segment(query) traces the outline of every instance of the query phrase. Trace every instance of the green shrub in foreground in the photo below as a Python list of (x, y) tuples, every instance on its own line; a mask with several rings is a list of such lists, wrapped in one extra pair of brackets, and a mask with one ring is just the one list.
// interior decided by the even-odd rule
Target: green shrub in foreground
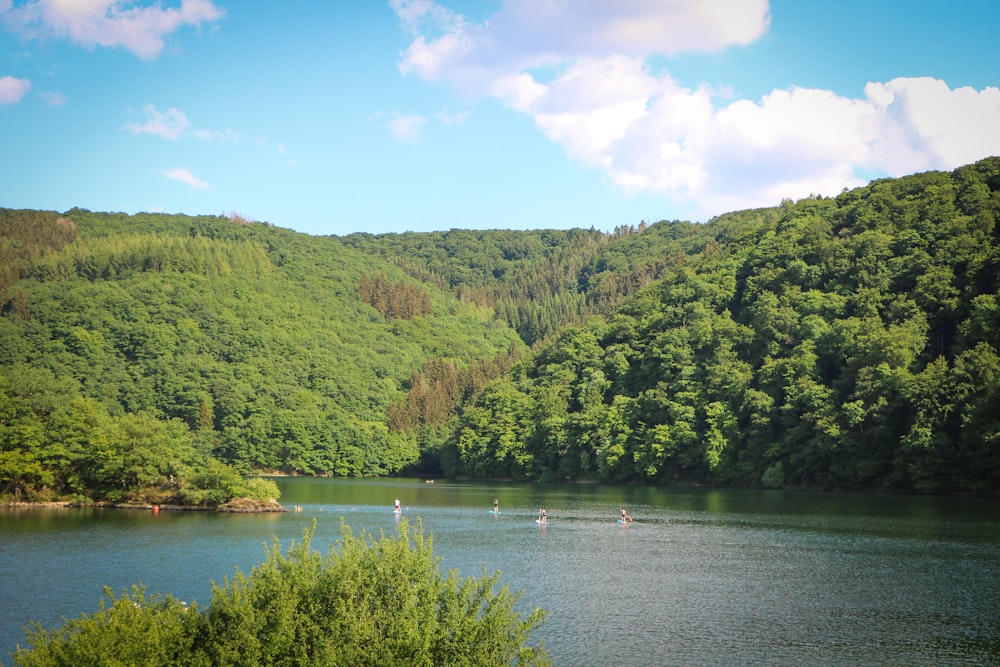
[(513, 608), (521, 596), (497, 585), (499, 573), (460, 580), (455, 570), (443, 575), (432, 551), (432, 539), (419, 529), (412, 532), (403, 520), (397, 535), (375, 539), (363, 532), (357, 538), (343, 525), (341, 546), (324, 555), (310, 548), (316, 525), (283, 554), (277, 541), (266, 551), (266, 559), (247, 576), (237, 570), (233, 577), (214, 587), (208, 608), (188, 607), (168, 596), (147, 597), (141, 586), (116, 599), (108, 590), (109, 603), (91, 616), (85, 615), (51, 631), (37, 627), (27, 635), (32, 649), (18, 649), (14, 662), (23, 667), (122, 665), (136, 666), (185, 665), (213, 666), (300, 665), (360, 666), (369, 665), (550, 665), (543, 647), (527, 645), (531, 630), (543, 621), (545, 611), (538, 609), (524, 617)]

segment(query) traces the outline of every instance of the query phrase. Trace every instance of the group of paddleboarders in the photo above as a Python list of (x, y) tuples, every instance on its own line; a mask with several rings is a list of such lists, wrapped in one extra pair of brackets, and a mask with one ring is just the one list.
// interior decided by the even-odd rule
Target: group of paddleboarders
[[(620, 507), (620, 523), (634, 522), (634, 518), (629, 515), (624, 506)], [(539, 511), (537, 522), (543, 524), (547, 524), (547, 511), (543, 506)], [(500, 514), (498, 498), (494, 498), (492, 513), (496, 515)], [(398, 514), (401, 512), (400, 502), (398, 498), (395, 501), (394, 512)]]
[[(629, 515), (624, 506), (620, 507), (620, 513), (621, 517), (618, 522), (624, 523), (633, 522), (634, 518)], [(543, 507), (539, 509), (537, 523), (542, 524), (547, 524), (547, 510)], [(494, 501), (494, 507), (493, 514), (499, 514), (499, 500), (495, 498)]]

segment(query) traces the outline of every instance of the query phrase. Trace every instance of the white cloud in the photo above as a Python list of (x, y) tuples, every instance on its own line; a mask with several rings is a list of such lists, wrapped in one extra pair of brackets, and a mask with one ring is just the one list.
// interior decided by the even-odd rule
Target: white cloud
[(923, 168), (946, 169), (974, 161), (988, 155), (1000, 155), (1000, 88), (988, 87), (980, 91), (967, 87), (951, 90), (945, 82), (928, 77), (895, 79), (887, 83), (869, 83), (864, 92), (882, 120), (882, 139), (873, 147), (877, 160), (885, 164), (886, 172), (896, 175)]
[(429, 0), (392, 0), (390, 4), (415, 38), (400, 61), (400, 70), (433, 82), (447, 82), (461, 93), (482, 94), (501, 78), (538, 67), (556, 65), (579, 58), (601, 58), (619, 55), (645, 57), (653, 53), (672, 54), (684, 51), (711, 53), (730, 46), (750, 43), (766, 32), (769, 23), (768, 0), (615, 0), (507, 0), (486, 24), (479, 26)]
[(209, 190), (209, 185), (195, 176), (188, 168), (180, 167), (168, 169), (161, 172), (164, 177), (173, 180), (178, 181), (196, 189), (203, 190)]
[(612, 55), (646, 55), (652, 53), (675, 54), (681, 52), (712, 53), (733, 45), (748, 44), (762, 35), (769, 25), (768, 0), (615, 0), (507, 0), (485, 29), (499, 49), (519, 52), (527, 59), (542, 54), (556, 58), (597, 57)]
[(594, 165), (607, 165), (607, 148), (625, 137), (630, 128), (647, 114), (647, 105), (653, 97), (672, 87), (670, 80), (654, 78), (645, 72), (640, 59), (623, 56), (614, 56), (604, 59), (581, 59), (549, 85), (521, 79), (522, 89), (530, 91), (514, 100), (520, 109), (533, 115), (537, 125), (551, 139), (564, 146), (571, 155)]
[(9, 104), (14, 104), (20, 102), (22, 98), (31, 88), (31, 83), (29, 80), (16, 78), (12, 76), (4, 76), (0, 78), (0, 105)]
[(0, 19), (24, 36), (33, 38), (50, 37), (67, 39), (86, 48), (103, 47), (123, 47), (145, 60), (155, 58), (163, 49), (165, 36), (186, 25), (196, 26), (221, 19), (225, 12), (216, 7), (211, 0), (182, 0), (179, 8), (164, 8), (158, 3), (141, 7), (128, 0), (32, 0), (15, 8), (10, 1), (0, 7)]
[[(604, 169), (610, 179), (628, 193), (660, 193), (685, 206), (699, 219), (731, 210), (774, 204), (784, 198), (800, 198), (815, 193), (830, 195), (864, 183), (858, 172), (900, 175), (928, 169), (950, 169), (1000, 151), (1000, 91), (996, 88), (951, 90), (943, 82), (930, 79), (896, 79), (885, 84), (869, 84), (865, 98), (851, 99), (826, 90), (796, 88), (773, 91), (758, 101), (738, 100), (719, 106), (708, 89), (683, 89), (663, 77), (643, 79), (639, 61), (610, 63), (588, 63), (589, 72), (581, 73), (581, 63), (544, 89), (526, 109), (541, 130), (574, 157)], [(581, 99), (571, 85), (573, 76), (591, 93), (607, 92), (600, 105)]]
[(869, 83), (862, 98), (848, 98), (831, 91), (796, 87), (775, 90), (757, 100), (733, 99), (729, 88), (681, 88), (667, 73), (651, 71), (649, 56), (716, 51), (756, 40), (769, 28), (767, 0), (732, 2), (728, 0), (507, 0), (488, 22), (477, 26), (427, 0), (395, 0), (392, 5), (415, 39), (401, 56), (400, 71), (434, 82), (448, 83), (461, 93), (493, 96), (514, 110), (530, 115), (541, 132), (575, 159), (604, 170), (610, 180), (629, 193), (660, 193), (700, 219), (729, 210), (774, 204), (785, 198), (834, 193), (864, 183), (859, 173), (903, 174), (928, 169), (950, 169), (1000, 151), (1000, 89), (950, 89), (944, 81), (928, 78), (900, 78), (884, 83)]
[(163, 112), (158, 111), (153, 105), (146, 105), (141, 109), (145, 117), (144, 122), (128, 122), (124, 129), (133, 134), (150, 134), (171, 140), (175, 140), (181, 137), (191, 125), (185, 114), (175, 108), (170, 108)]

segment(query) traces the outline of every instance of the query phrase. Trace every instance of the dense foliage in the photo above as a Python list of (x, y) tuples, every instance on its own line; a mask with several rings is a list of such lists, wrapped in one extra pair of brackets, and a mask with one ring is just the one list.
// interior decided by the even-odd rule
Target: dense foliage
[[(675, 221), (619, 227), (609, 234), (593, 230), (476, 231), (311, 237), (236, 217), (101, 214), (76, 209), (63, 213), (0, 210), (0, 252), (4, 260), (0, 325), (0, 374), (8, 395), (27, 369), (50, 373), (42, 385), (82, 400), (105, 420), (152, 419), (198, 452), (248, 471), (254, 469), (337, 475), (434, 474), (550, 480), (572, 479), (952, 492), (997, 492), (1000, 473), (1000, 286), (1000, 159), (991, 158), (955, 171), (881, 180), (860, 189), (721, 216), (701, 225)], [(55, 440), (32, 437), (50, 417), (19, 407), (20, 423), (0, 419), (0, 484), (9, 492), (67, 485), (55, 479)]]
[[(325, 238), (312, 238), (266, 225), (219, 217), (100, 214), (75, 209), (64, 215), (3, 211), (0, 234), (20, 277), (1, 296), (0, 334), (0, 402), (18, 400), (4, 392), (17, 390), (27, 370), (46, 374), (36, 401), (60, 403), (62, 394), (84, 399), (71, 418), (71, 404), (60, 405), (62, 422), (77, 420), (84, 432), (89, 419), (118, 424), (133, 420), (161, 431), (151, 471), (141, 474), (145, 484), (163, 478), (181, 462), (188, 467), (210, 455), (242, 470), (277, 470), (344, 475), (378, 475), (396, 472), (420, 457), (416, 438), (388, 431), (384, 412), (410, 374), (430, 358), (446, 357), (464, 365), (507, 351), (518, 339), (510, 329), (494, 325), (488, 312), (427, 286), (405, 320), (386, 316), (362, 300), (358, 282), (363, 275), (391, 276), (390, 286), (403, 282), (400, 269)], [(51, 424), (50, 414), (30, 403), (0, 418), (0, 493), (80, 492), (87, 485), (109, 486), (114, 475), (73, 477), (59, 452), (64, 435)], [(75, 439), (97, 450), (101, 444), (88, 436)], [(94, 450), (88, 457), (111, 455)]]
[(365, 534), (357, 538), (344, 526), (341, 547), (322, 554), (310, 548), (316, 525), (283, 554), (277, 542), (267, 551), (266, 559), (247, 576), (238, 571), (222, 585), (214, 585), (209, 607), (187, 606), (170, 596), (148, 596), (140, 586), (117, 598), (109, 590), (100, 610), (50, 630), (37, 627), (27, 635), (31, 648), (19, 648), (14, 657), (20, 667), (77, 667), (88, 665), (253, 667), (275, 665), (350, 667), (370, 665), (448, 666), (549, 665), (544, 648), (528, 644), (530, 633), (544, 619), (544, 612), (537, 609), (525, 616), (514, 609), (521, 596), (497, 585), (499, 573), (461, 580), (455, 571), (441, 574), (439, 560), (432, 555), (432, 539), (418, 530), (412, 532), (403, 520), (397, 535), (376, 540)]
[(460, 414), (442, 457), (449, 473), (485, 477), (627, 481), (995, 493), (1000, 489), (1000, 235), (1000, 159), (993, 158), (949, 173), (932, 172), (895, 180), (882, 180), (832, 199), (814, 198), (769, 209), (733, 213), (708, 222), (697, 236), (701, 251), (674, 260), (662, 276), (609, 318), (566, 329), (528, 358), (513, 375), (490, 385)]

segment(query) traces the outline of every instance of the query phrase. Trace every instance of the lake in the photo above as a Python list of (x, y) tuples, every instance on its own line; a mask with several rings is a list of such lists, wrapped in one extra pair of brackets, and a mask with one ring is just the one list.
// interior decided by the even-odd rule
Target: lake
[[(399, 498), (407, 521), (421, 520), (445, 569), (457, 568), (465, 577), (501, 570), (501, 581), (523, 592), (522, 608), (544, 607), (549, 618), (532, 637), (543, 640), (556, 665), (793, 665), (975, 665), (1000, 664), (1000, 499), (991, 499), (589, 485), (548, 485), (410, 480), (350, 480), (276, 478), (286, 508), (301, 505), (304, 511), (275, 515), (233, 515), (193, 512), (39, 508), (0, 510), (0, 663), (11, 665), (10, 651), (24, 639), (23, 626), (34, 620), (49, 628), (97, 607), (107, 585), (117, 594), (139, 581), (152, 591), (208, 605), (212, 580), (220, 583), (238, 567), (245, 572), (263, 560), (264, 546), (276, 539), (285, 547), (316, 520), (314, 547), (324, 550), (339, 538), (341, 519), (357, 531), (394, 532), (393, 500)], [(622, 504), (636, 520), (630, 524), (615, 523)], [(548, 525), (535, 523), (540, 506), (548, 510)], [(501, 515), (490, 514), (494, 497), (499, 498)]]

